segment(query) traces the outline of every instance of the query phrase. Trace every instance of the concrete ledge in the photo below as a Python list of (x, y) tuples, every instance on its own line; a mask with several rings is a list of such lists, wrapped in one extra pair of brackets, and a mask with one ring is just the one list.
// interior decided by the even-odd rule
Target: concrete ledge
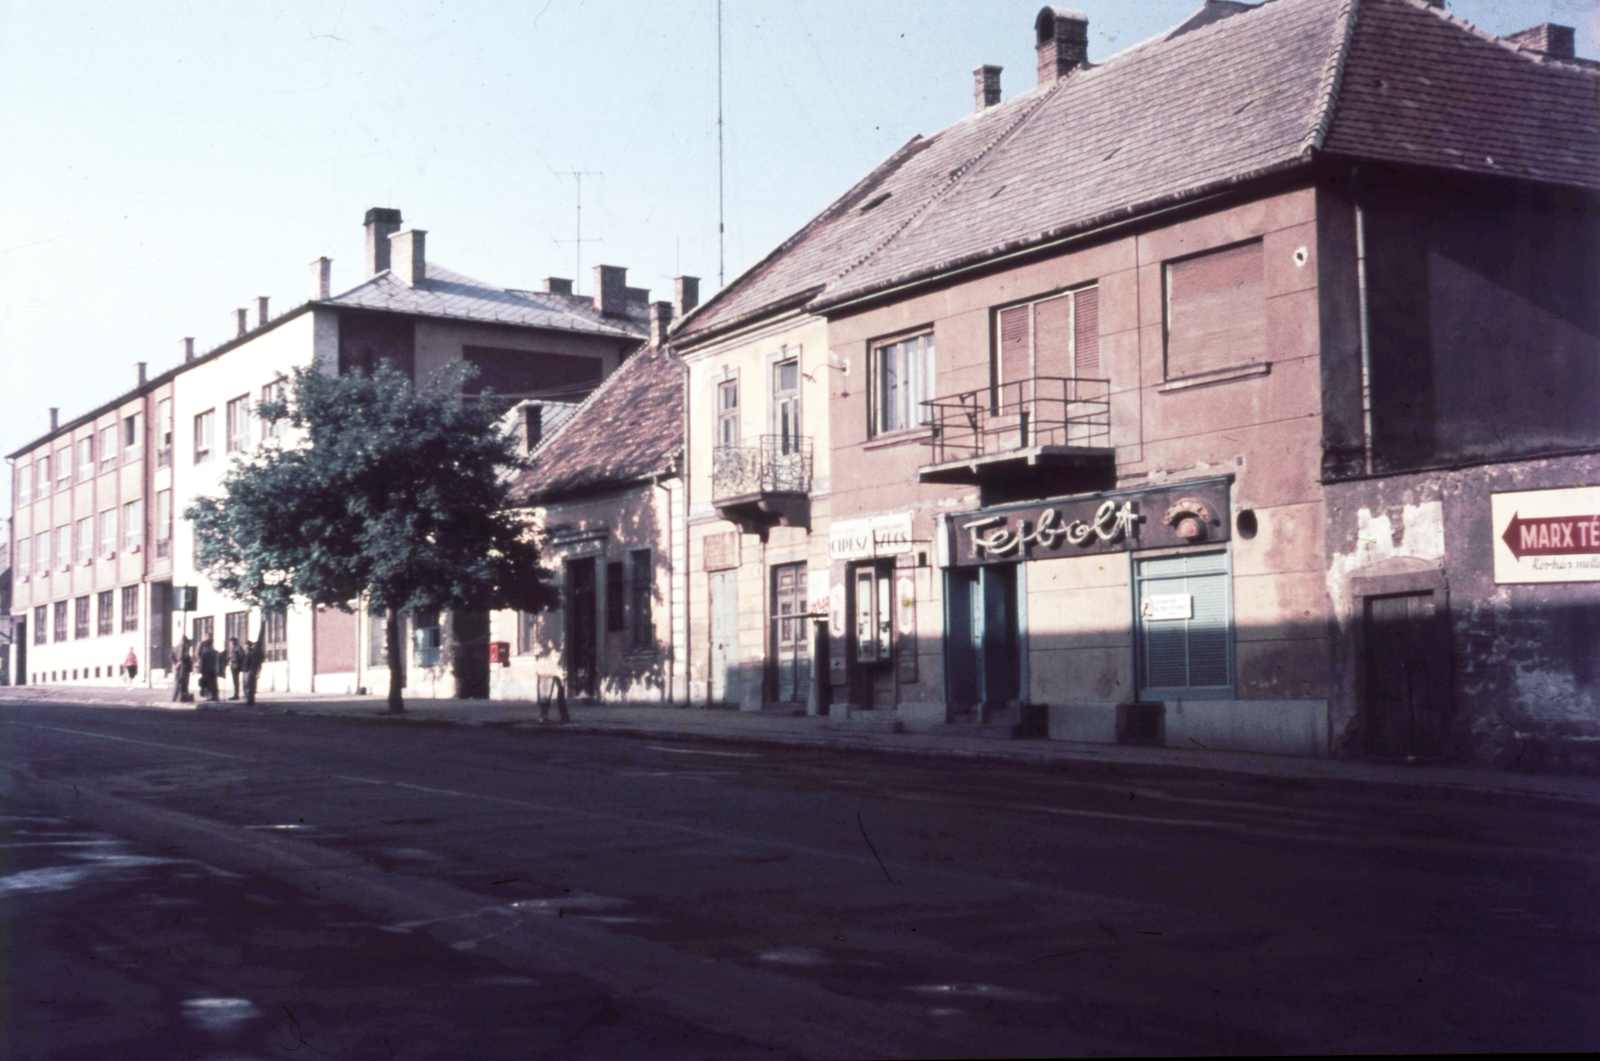
[(945, 702), (905, 702), (898, 704), (896, 712), (905, 730), (911, 732), (935, 732), (946, 726), (951, 718), (948, 706)]
[(905, 729), (895, 710), (864, 710), (847, 703), (833, 705), (826, 719), (826, 728), (878, 733), (900, 733)]
[(1324, 700), (1193, 700), (1166, 702), (1165, 741), (1167, 747), (1250, 752), (1322, 757), (1328, 754), (1328, 702)]
[(1117, 707), (1116, 703), (1081, 702), (1048, 705), (1047, 734), (1049, 739), (1090, 743), (1115, 744), (1117, 740)]

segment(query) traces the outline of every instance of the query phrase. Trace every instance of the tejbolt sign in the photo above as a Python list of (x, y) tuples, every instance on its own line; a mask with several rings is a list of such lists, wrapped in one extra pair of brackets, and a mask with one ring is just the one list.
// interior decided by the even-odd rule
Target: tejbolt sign
[(1600, 487), (1575, 488), (1499, 493), (1491, 495), (1495, 583), (1520, 583), (1600, 581)]
[(1223, 479), (1138, 491), (1127, 491), (1047, 502), (1004, 506), (949, 516), (950, 554), (954, 567), (1225, 541), (1231, 537), (1227, 482)]

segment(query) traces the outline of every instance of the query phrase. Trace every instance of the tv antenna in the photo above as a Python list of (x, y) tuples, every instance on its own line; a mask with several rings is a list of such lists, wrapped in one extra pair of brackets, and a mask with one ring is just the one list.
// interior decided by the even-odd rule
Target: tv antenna
[(571, 240), (555, 240), (557, 244), (572, 243), (575, 248), (575, 266), (574, 285), (581, 285), (582, 279), (581, 256), (582, 244), (586, 242), (603, 242), (603, 239), (595, 238), (585, 239), (582, 235), (581, 215), (582, 211), (582, 181), (585, 176), (603, 177), (603, 171), (567, 171), (563, 173), (558, 172), (558, 176), (572, 176), (576, 183), (575, 208), (575, 238)]

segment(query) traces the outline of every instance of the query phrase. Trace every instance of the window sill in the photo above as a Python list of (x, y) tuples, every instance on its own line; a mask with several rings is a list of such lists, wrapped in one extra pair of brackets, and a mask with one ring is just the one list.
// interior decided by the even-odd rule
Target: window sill
[(1272, 362), (1262, 362), (1256, 364), (1232, 367), (1175, 379), (1163, 383), (1158, 389), (1161, 393), (1176, 392), (1241, 379), (1259, 377), (1270, 374)]
[(929, 437), (926, 426), (883, 434), (868, 439), (861, 448), (868, 450), (874, 450), (894, 447), (919, 442)]

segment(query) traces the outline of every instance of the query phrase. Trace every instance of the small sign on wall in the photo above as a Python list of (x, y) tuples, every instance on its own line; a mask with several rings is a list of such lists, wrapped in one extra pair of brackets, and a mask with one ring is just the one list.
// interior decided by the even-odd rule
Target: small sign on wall
[(1600, 581), (1600, 487), (1575, 488), (1497, 493), (1491, 495), (1491, 515), (1493, 532), (1494, 578), (1496, 583), (1538, 583)]
[(1145, 621), (1189, 620), (1193, 618), (1193, 595), (1185, 593), (1152, 594), (1145, 597), (1141, 605), (1140, 616)]
[(704, 555), (704, 569), (708, 572), (732, 569), (740, 566), (740, 553), (741, 535), (736, 531), (710, 534), (703, 539)]

